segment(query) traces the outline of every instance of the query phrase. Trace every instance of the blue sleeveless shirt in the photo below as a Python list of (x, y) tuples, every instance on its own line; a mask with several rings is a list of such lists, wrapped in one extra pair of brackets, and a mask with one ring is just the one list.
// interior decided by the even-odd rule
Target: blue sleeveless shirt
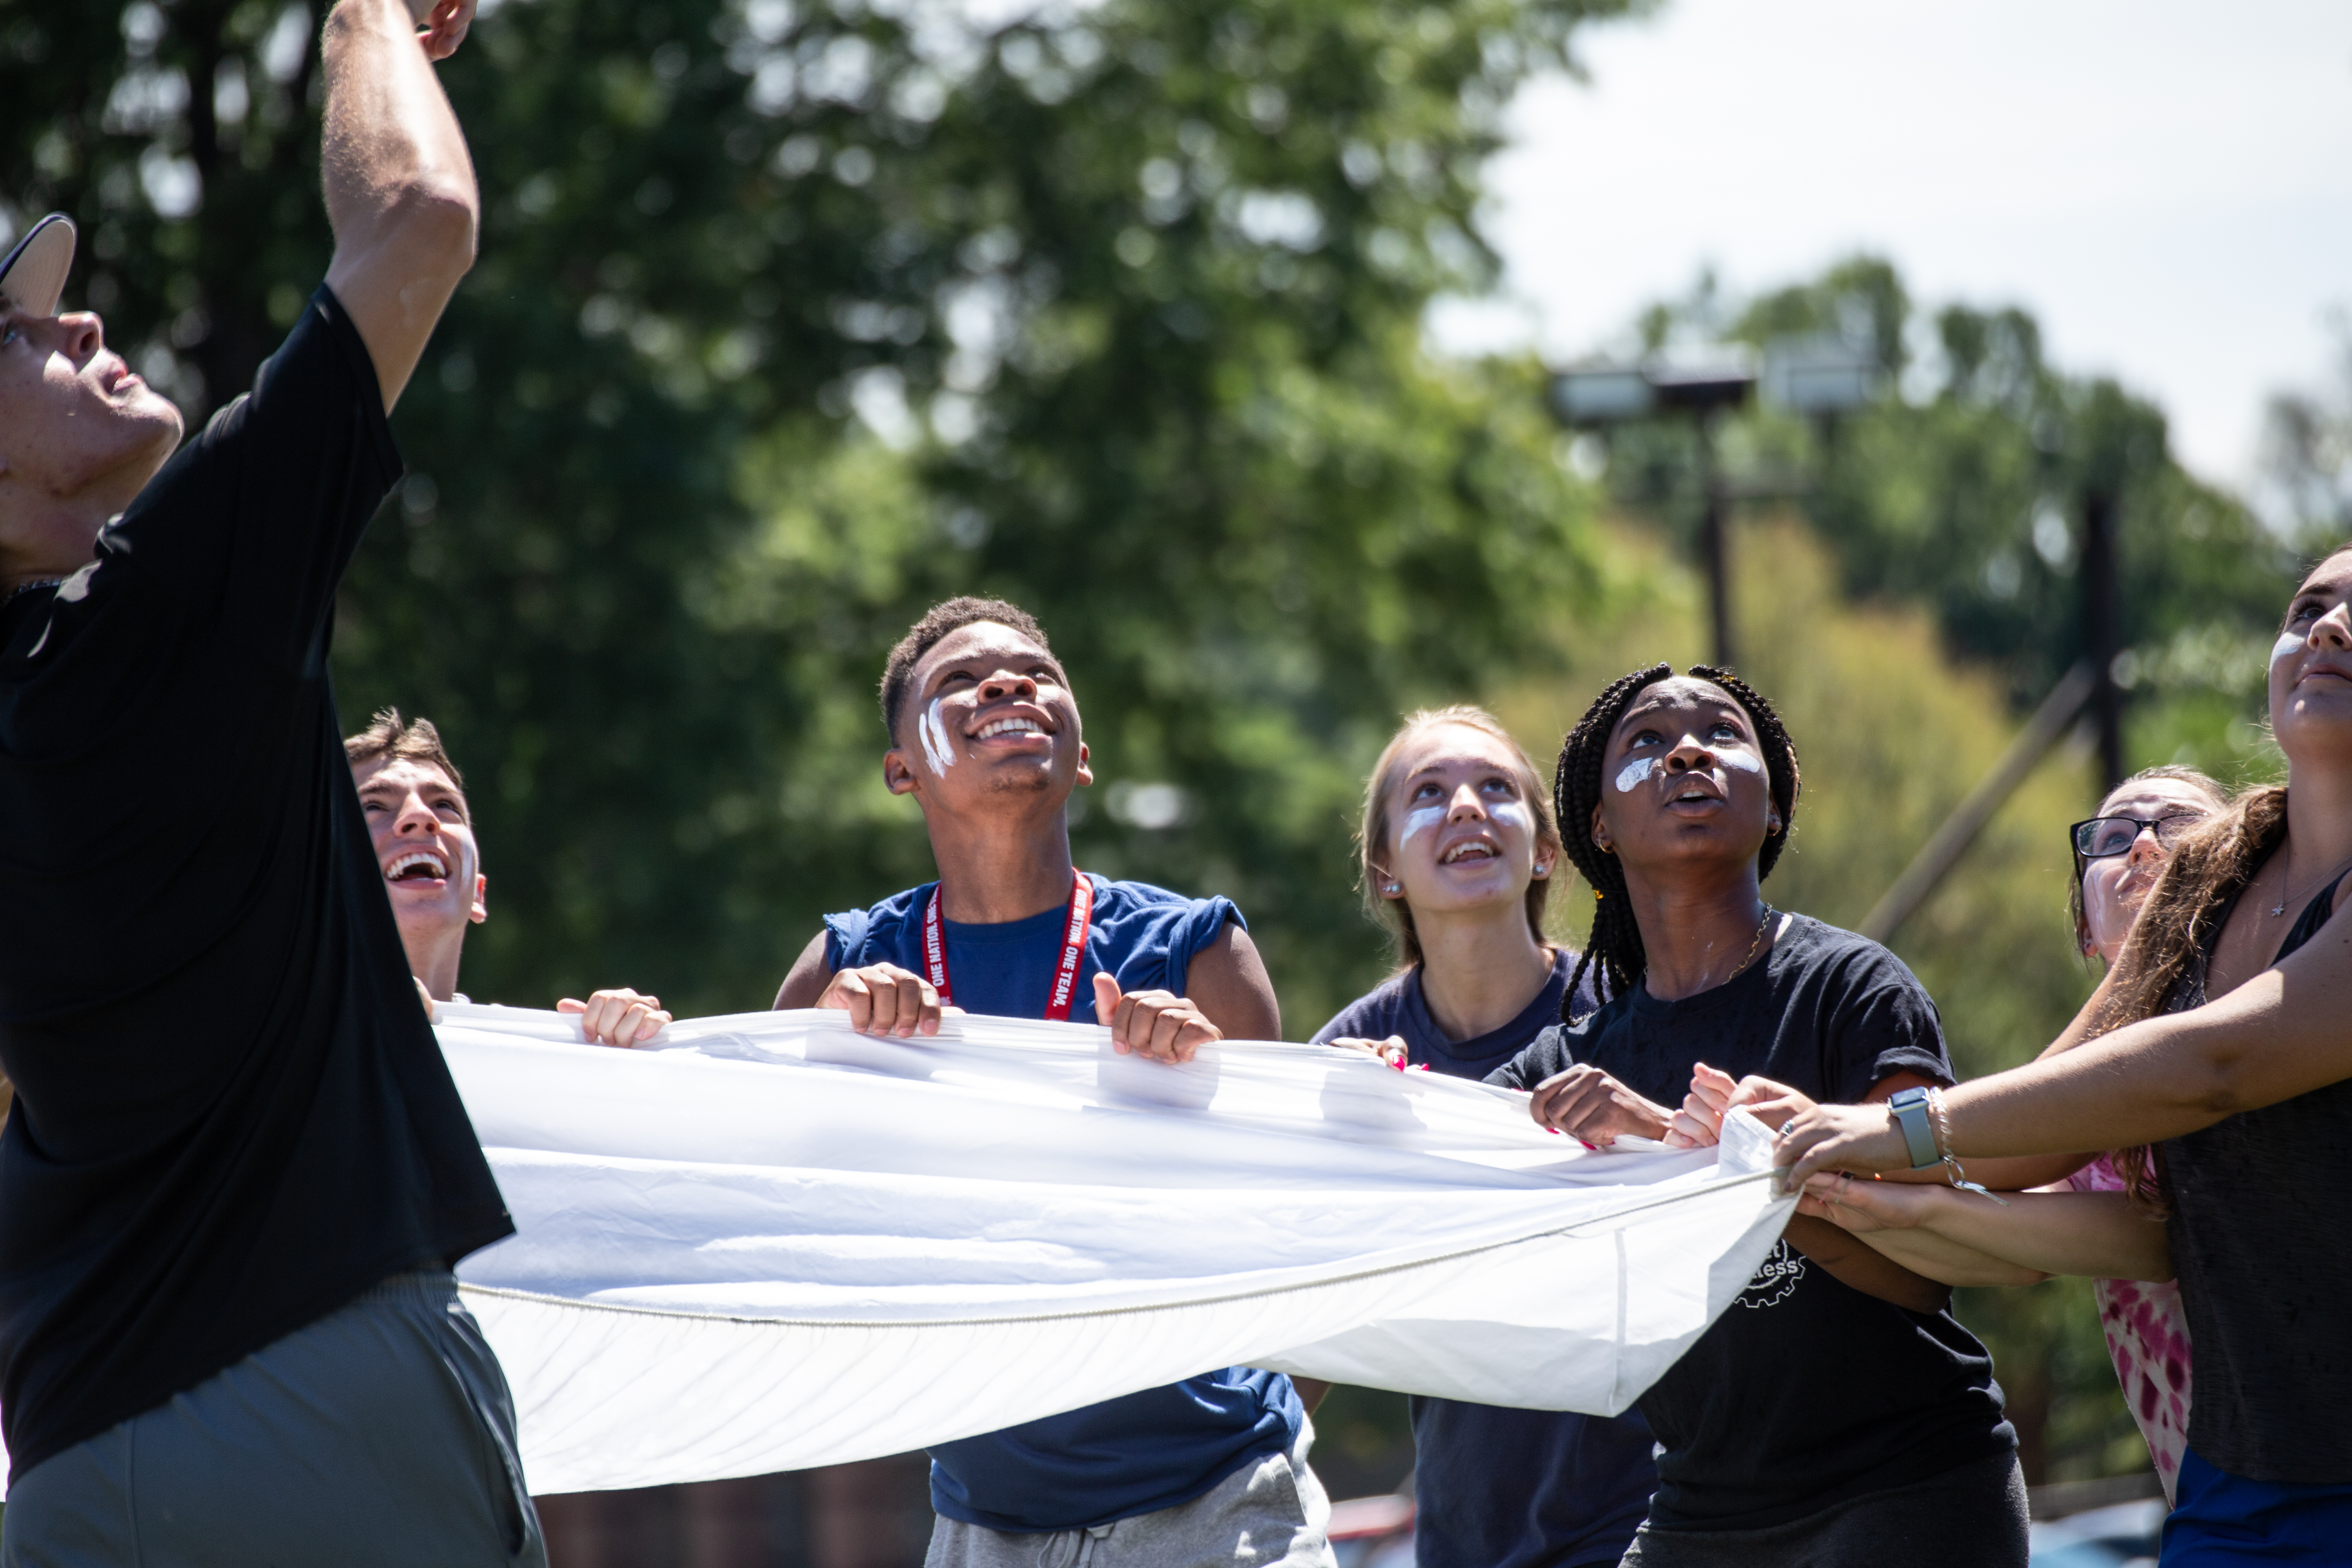
[[(930, 1449), (932, 1506), (948, 1518), (1003, 1531), (1045, 1532), (1102, 1525), (1191, 1502), (1251, 1461), (1294, 1447), (1306, 1420), (1303, 1406), (1286, 1375), (1231, 1367)], [(1071, 1008), (1073, 1020), (1094, 1020), (1092, 975), (1109, 973), (1125, 992), (1161, 988), (1182, 996), (1191, 959), (1213, 942), (1226, 923), (1246, 924), (1227, 899), (1192, 900), (1148, 884), (1091, 877), (1096, 900)], [(1063, 950), (1066, 910), (1059, 906), (1020, 921), (992, 924), (941, 921), (954, 1004), (973, 1014), (1042, 1018)], [(925, 884), (863, 910), (826, 916), (826, 959), (833, 972), (885, 962), (922, 974), (922, 927), (935, 884)]]

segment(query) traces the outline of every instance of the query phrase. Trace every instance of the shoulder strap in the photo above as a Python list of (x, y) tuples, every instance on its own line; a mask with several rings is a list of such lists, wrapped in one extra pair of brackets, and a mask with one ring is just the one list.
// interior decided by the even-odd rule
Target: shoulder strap
[(2352, 868), (2341, 873), (2316, 894), (2305, 909), (2286, 936), (2273, 961), (2273, 965), (2282, 962), (2315, 937), (2333, 914), (2335, 895), (2347, 876), (2352, 876)]

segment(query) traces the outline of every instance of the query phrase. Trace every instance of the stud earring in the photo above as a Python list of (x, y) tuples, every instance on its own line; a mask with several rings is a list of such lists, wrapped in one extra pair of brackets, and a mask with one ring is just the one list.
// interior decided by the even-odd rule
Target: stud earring
[(1392, 896), (1401, 892), (1401, 883), (1394, 881), (1385, 884), (1384, 890), (1386, 894)]
[(1532, 877), (1536, 879), (1543, 879), (1549, 877), (1550, 868), (1547, 865), (1537, 865), (1532, 871)]

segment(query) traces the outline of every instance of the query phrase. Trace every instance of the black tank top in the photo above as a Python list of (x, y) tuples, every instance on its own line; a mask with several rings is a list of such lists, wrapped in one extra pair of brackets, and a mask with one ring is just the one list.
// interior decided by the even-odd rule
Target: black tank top
[[(2283, 1102), (2240, 1114), (2163, 1145), (2169, 1241), (2192, 1341), (2193, 1382), (2189, 1445), (2201, 1458), (2227, 1473), (2270, 1483), (2352, 1483), (2352, 1080), (2342, 1080)], [(2273, 960), (2274, 965), (2308, 942), (2327, 921), (2341, 875), (2306, 906)], [(2192, 973), (2176, 989), (2164, 1010), (2184, 1012), (2206, 1002), (2204, 965), (2231, 910), (2225, 907)]]

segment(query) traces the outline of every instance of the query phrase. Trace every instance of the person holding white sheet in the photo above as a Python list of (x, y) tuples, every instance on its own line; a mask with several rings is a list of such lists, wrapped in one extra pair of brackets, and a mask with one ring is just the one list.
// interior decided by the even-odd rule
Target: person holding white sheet
[[(405, 720), (396, 708), (377, 711), (366, 729), (344, 739), (345, 754), (412, 974), (428, 1014), (438, 1002), (470, 1000), (456, 991), (467, 932), (488, 919), (488, 884), (461, 773), (429, 719)], [(671, 1018), (657, 998), (625, 987), (594, 991), (585, 1002), (567, 997), (557, 1002), (558, 1012), (581, 1016), (583, 1032), (591, 1042), (623, 1047), (649, 1042)]]
[[(1562, 850), (1548, 797), (1531, 761), (1492, 715), (1472, 706), (1414, 712), (1384, 749), (1369, 777), (1359, 847), (1366, 905), (1396, 937), (1401, 972), (1339, 1013), (1313, 1037), (1317, 1042), (1373, 1049), (1396, 1065), (1481, 1080), (1559, 1020), (1577, 953), (1546, 938), (1543, 914)], [(1636, 1414), (1612, 1418), (1413, 1396), (1410, 1410), (1415, 1445), (1415, 1550), (1421, 1568), (1595, 1568), (1618, 1562), (1646, 1510), (1656, 1481), (1651, 1431)]]
[[(2079, 1018), (2039, 1060), (1947, 1091), (1936, 1123), (1937, 1152), (1967, 1163), (2160, 1143), (2168, 1239), (2195, 1346), (2196, 1397), (2162, 1560), (2168, 1564), (2341, 1561), (2352, 1518), (2352, 1255), (2332, 1242), (2352, 1220), (2342, 1156), (2352, 1136), (2352, 544), (2322, 559), (2291, 595), (2267, 671), (2271, 730), (2287, 761), (2287, 784), (2249, 790), (2206, 831), (2183, 843), (2144, 908), (2120, 961)], [(1917, 1163), (1883, 1108), (1820, 1104), (1797, 1109), (1776, 1156), (1800, 1182), (1821, 1173), (1897, 1171)]]
[[(2192, 1374), (2189, 1331), (2174, 1276), (2153, 1152), (2145, 1146), (2096, 1156), (2066, 1179), (2069, 1189), (2008, 1193), (2000, 1203), (1938, 1183), (1857, 1182), (1845, 1173), (1813, 1177), (1803, 1211), (1827, 1218), (1917, 1273), (1955, 1286), (2032, 1284), (2058, 1274), (2091, 1275), (2105, 1337), (2127, 1406), (2143, 1434), (2168, 1499), (2174, 1495), (2187, 1436)], [(2114, 969), (2137, 914), (2180, 839), (2228, 806), (2228, 794), (2217, 782), (2193, 769), (2168, 764), (2128, 778), (2101, 802), (2095, 816), (2069, 829), (2077, 870), (2073, 899), (2078, 944)], [(1712, 1123), (1738, 1092), (1722, 1074), (1698, 1084), (1686, 1108)]]
[[(936, 1033), (945, 1006), (1010, 1016), (1082, 1017), (1087, 1001), (1119, 1050), (1174, 1063), (1220, 1037), (1278, 1039), (1281, 1021), (1270, 982), (1233, 903), (1077, 872), (1067, 839), (1068, 798), (1093, 779), (1079, 710), (1068, 678), (1033, 616), (1002, 601), (961, 597), (933, 607), (892, 650), (882, 684), (886, 783), (919, 805), (940, 873), (938, 881), (827, 919), (785, 977), (777, 1007), (842, 1007), (860, 1029), (903, 1037)], [(1021, 1568), (1082, 1558), (1093, 1568), (1231, 1563), (1238, 1568), (1328, 1568), (1328, 1501), (1305, 1458), (1312, 1433), (1300, 1391), (1282, 1373), (1237, 1366), (933, 1448), (931, 1568)]]
[[(1542, 1037), (1487, 1081), (1528, 1091), (1536, 1121), (1605, 1146), (1622, 1136), (1695, 1143), (1709, 1134), (1676, 1110), (1699, 1062), (1857, 1099), (1880, 1099), (1952, 1079), (1935, 1005), (1899, 960), (1872, 941), (1767, 905), (1759, 886), (1787, 845), (1801, 782), (1794, 746), (1770, 704), (1727, 671), (1699, 666), (1682, 678), (1662, 665), (1632, 673), (1604, 690), (1565, 740), (1554, 789), (1567, 851), (1601, 900), (1582, 968), (1601, 970), (1602, 1005)], [(1814, 1568), (2021, 1568), (2027, 1559), (2026, 1497), (1988, 1352), (1948, 1313), (1948, 1289), (1892, 1262), (1826, 1220), (1800, 1215), (1732, 1308), (1636, 1404), (1659, 1438), (1660, 1489), (1623, 1561), (1631, 1568), (1707, 1568), (1785, 1563)]]

